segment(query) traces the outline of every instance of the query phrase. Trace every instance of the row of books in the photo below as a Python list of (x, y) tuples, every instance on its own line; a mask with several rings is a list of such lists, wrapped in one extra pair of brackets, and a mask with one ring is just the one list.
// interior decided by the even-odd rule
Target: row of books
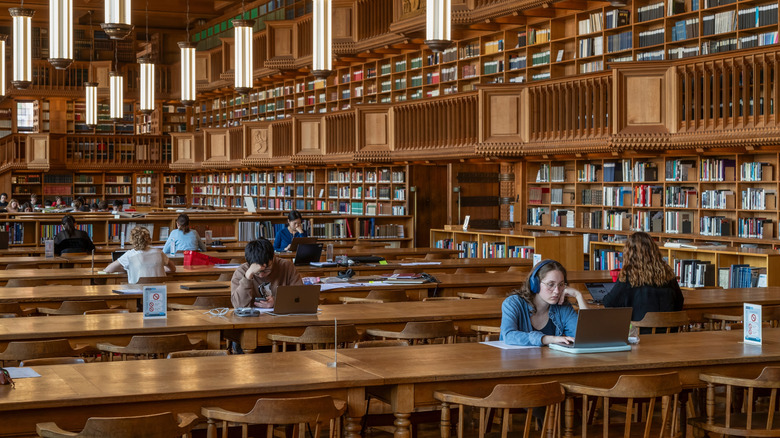
[(332, 222), (328, 223), (312, 223), (310, 235), (313, 237), (330, 239), (335, 238), (352, 238), (353, 236), (349, 223), (350, 221), (343, 219), (336, 219)]
[(624, 187), (606, 186), (602, 188), (603, 192), (603, 200), (605, 206), (630, 206), (632, 203), (632, 198), (633, 194), (632, 187)]
[(758, 162), (750, 162), (740, 164), (740, 181), (773, 181), (773, 167), (770, 163)]
[(579, 41), (578, 56), (580, 58), (584, 58), (592, 56), (598, 56), (603, 54), (603, 39), (600, 35), (596, 37), (583, 39)]
[(598, 189), (585, 189), (581, 191), (581, 204), (586, 205), (603, 205), (602, 195), (602, 191)]
[(661, 186), (639, 185), (634, 188), (633, 205), (636, 206), (648, 207), (655, 206), (660, 206), (663, 188)]
[(680, 41), (692, 38), (697, 38), (699, 35), (699, 17), (677, 21), (672, 29), (672, 41)]
[(643, 22), (656, 19), (663, 18), (664, 16), (664, 5), (663, 1), (658, 3), (648, 5), (637, 8), (637, 22)]
[(754, 238), (761, 239), (774, 237), (774, 225), (772, 220), (763, 218), (738, 218), (737, 223), (737, 236), (745, 238)]
[(658, 233), (663, 232), (663, 212), (659, 211), (648, 211), (642, 210), (634, 214), (634, 230), (640, 231)]
[(729, 159), (701, 158), (700, 177), (701, 181), (721, 182), (724, 181), (734, 181), (735, 169), (736, 164), (735, 160)]
[(735, 31), (737, 27), (737, 16), (736, 11), (732, 10), (717, 13), (713, 15), (702, 16), (702, 35), (706, 36)]
[[(274, 240), (277, 232), (281, 231), (287, 225), (283, 223), (279, 223), (275, 224), (270, 221), (263, 221), (247, 222), (239, 221), (238, 238), (239, 241), (251, 241), (261, 237), (270, 240)], [(304, 220), (302, 224), (305, 230), (308, 230), (310, 222), (308, 220)]]
[(739, 29), (747, 29), (755, 27), (759, 27), (778, 23), (778, 3), (775, 2), (744, 9), (740, 9), (738, 13), (738, 21)]
[(551, 214), (551, 226), (571, 228), (575, 228), (575, 214), (574, 210), (560, 209), (554, 209)]
[(701, 216), (699, 223), (699, 234), (709, 236), (732, 236), (732, 228), (733, 222), (728, 218), (721, 216)]
[(726, 39), (714, 41), (706, 41), (702, 43), (701, 54), (703, 55), (726, 52), (730, 51), (737, 50), (738, 46), (738, 38), (726, 38)]
[(672, 266), (676, 276), (679, 278), (679, 285), (682, 287), (696, 288), (697, 287), (714, 287), (716, 284), (715, 280), (716, 270), (715, 266), (710, 261), (705, 261), (686, 259), (675, 259)]
[(563, 204), (570, 205), (575, 203), (575, 194), (573, 190), (571, 190), (560, 188), (550, 188), (550, 204), (557, 205), (561, 205)]
[(637, 61), (658, 61), (664, 59), (664, 53), (663, 49), (660, 49), (652, 51), (639, 53), (637, 55)]
[(657, 45), (665, 43), (665, 34), (663, 28), (658, 28), (660, 29), (655, 29), (639, 32), (639, 47), (645, 47)]
[(610, 53), (618, 51), (627, 50), (632, 48), (632, 31), (628, 31), (613, 35), (607, 36), (607, 49), (608, 53)]
[(590, 266), (591, 270), (605, 270), (622, 269), (623, 265), (623, 252), (605, 249), (597, 249), (593, 251), (593, 259)]
[(753, 48), (755, 47), (776, 44), (778, 43), (778, 32), (776, 31), (755, 35), (751, 35), (740, 37), (738, 40), (738, 48), (741, 49)]
[(741, 191), (741, 203), (742, 209), (749, 210), (765, 210), (769, 209), (772, 210), (776, 209), (777, 204), (776, 199), (777, 195), (775, 189), (753, 188), (749, 188)]
[(632, 229), (632, 221), (633, 217), (630, 212), (608, 210), (604, 212), (603, 219), (603, 225), (602, 229), (606, 230), (621, 231), (628, 231)]
[(664, 222), (665, 232), (672, 234), (690, 234), (693, 232), (692, 221), (692, 213), (681, 211), (666, 211), (665, 213)]
[(108, 228), (110, 242), (120, 242), (121, 237), (124, 233), (125, 243), (131, 242), (130, 237), (130, 232), (137, 227), (142, 227), (147, 229), (154, 240), (154, 223), (143, 223), (129, 222), (127, 223), (109, 223)]
[(716, 190), (703, 190), (701, 196), (701, 207), (705, 209), (731, 209), (735, 208), (734, 197), (733, 191), (725, 189), (720, 189)]
[(482, 258), (532, 258), (534, 253), (534, 249), (532, 246), (508, 245), (503, 242), (484, 242), (482, 245)]
[(588, 34), (594, 32), (599, 32), (603, 30), (604, 26), (602, 14), (599, 12), (595, 13), (591, 13), (588, 18), (578, 21), (578, 34), (581, 35)]

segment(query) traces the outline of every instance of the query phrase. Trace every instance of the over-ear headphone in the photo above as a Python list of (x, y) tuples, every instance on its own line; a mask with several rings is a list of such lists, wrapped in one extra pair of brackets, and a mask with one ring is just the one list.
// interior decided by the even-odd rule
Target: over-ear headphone
[(338, 278), (345, 279), (349, 279), (354, 276), (354, 271), (350, 268), (345, 269), (347, 270), (342, 271), (338, 271), (337, 276)]
[(528, 281), (529, 289), (532, 293), (536, 294), (540, 292), (540, 288), (541, 280), (538, 276), (539, 270), (544, 266), (554, 261), (550, 259), (548, 259), (538, 263), (531, 272), (530, 276)]

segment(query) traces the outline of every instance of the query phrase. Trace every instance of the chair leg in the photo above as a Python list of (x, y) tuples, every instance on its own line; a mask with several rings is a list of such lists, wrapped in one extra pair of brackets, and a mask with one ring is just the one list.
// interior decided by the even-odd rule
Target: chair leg
[(450, 410), (449, 403), (443, 402), (442, 405), (441, 413), (440, 432), (441, 438), (450, 438), (451, 416)]

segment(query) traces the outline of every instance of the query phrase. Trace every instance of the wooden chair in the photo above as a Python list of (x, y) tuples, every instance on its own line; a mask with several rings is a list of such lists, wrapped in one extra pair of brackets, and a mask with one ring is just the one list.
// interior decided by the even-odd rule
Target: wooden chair
[(72, 357), (53, 357), (55, 358), (50, 358), (30, 359), (22, 361), (19, 365), (22, 367), (39, 366), (51, 365), (68, 364), (81, 364), (85, 363), (84, 358)]
[(367, 295), (363, 298), (357, 297), (339, 297), (339, 300), (344, 303), (348, 303), (352, 304), (359, 303), (373, 303), (396, 302), (409, 301), (408, 297), (404, 290), (399, 290), (380, 289), (369, 291)]
[(139, 278), (137, 283), (135, 284), (159, 284), (167, 282), (170, 278), (166, 276), (162, 276), (160, 277), (141, 277)]
[[(569, 436), (574, 426), (572, 422), (574, 403), (572, 396), (582, 396), (582, 416), (581, 437), (604, 435), (604, 437), (629, 437), (637, 435), (631, 433), (634, 414), (641, 412), (636, 407), (636, 403), (647, 402), (647, 409), (641, 416), (644, 423), (637, 434), (646, 437), (675, 437), (678, 432), (678, 395), (683, 389), (677, 372), (643, 375), (622, 375), (612, 388), (595, 387), (574, 383), (561, 383), (567, 392), (566, 411), (566, 436)], [(595, 421), (590, 425), (588, 420), (594, 418), (593, 411), (598, 405), (601, 400), (602, 413), (601, 424)], [(661, 398), (660, 424), (656, 424), (655, 419), (656, 399)], [(615, 416), (624, 416), (622, 423), (613, 421)], [(611, 417), (614, 408), (619, 408), (620, 413)]]
[(18, 316), (28, 316), (37, 310), (32, 308), (25, 309), (21, 307), (21, 304), (17, 302), (10, 302), (8, 303), (0, 303), (0, 313), (7, 313), (14, 314)]
[(218, 308), (231, 308), (232, 306), (231, 300), (229, 296), (198, 296), (192, 304), (169, 303), (167, 308), (177, 310), (198, 310)]
[[(753, 379), (720, 375), (700, 374), (699, 378), (707, 384), (706, 399), (706, 413), (704, 418), (692, 418), (687, 422), (693, 427), (694, 432), (701, 431), (706, 435), (731, 436), (754, 436), (759, 437), (780, 436), (780, 415), (777, 411), (777, 398), (780, 385), (780, 367), (765, 367), (757, 378)], [(725, 403), (715, 400), (717, 387), (725, 387)], [(757, 403), (758, 395), (765, 396), (769, 395), (768, 403)]]
[(334, 399), (328, 395), (323, 396), (295, 398), (262, 398), (257, 401), (251, 411), (245, 414), (226, 410), (216, 407), (202, 407), (201, 414), (208, 419), (208, 438), (217, 438), (217, 422), (221, 420), (221, 428), (225, 437), (229, 423), (237, 423), (241, 425), (243, 438), (248, 438), (248, 425), (266, 425), (266, 436), (274, 437), (273, 426), (294, 425), (292, 436), (304, 436), (307, 426), (313, 425), (312, 436), (319, 438), (323, 424), (328, 421), (329, 427), (329, 437), (333, 438), (339, 436), (341, 416), (345, 413), (347, 406), (345, 401)]
[(180, 358), (191, 357), (200, 357), (223, 356), (227, 356), (228, 354), (227, 350), (220, 350), (209, 349), (205, 350), (196, 350), (182, 351), (172, 352), (167, 355), (168, 359)]
[(51, 269), (54, 264), (49, 264), (21, 263), (8, 263), (6, 266), (6, 270), (29, 269)]
[(565, 399), (565, 394), (559, 382), (546, 382), (531, 384), (502, 384), (496, 385), (488, 397), (479, 397), (444, 391), (434, 391), (434, 398), (442, 402), (441, 421), (441, 438), (450, 438), (450, 405), (457, 405), (461, 414), (458, 419), (457, 437), (463, 438), (464, 430), (464, 423), (463, 406), (470, 406), (479, 408), (479, 437), (484, 438), (487, 427), (486, 419), (491, 417), (488, 413), (490, 409), (500, 410), (502, 414), (502, 438), (507, 438), (511, 422), (510, 409), (526, 409), (523, 436), (527, 438), (532, 436), (533, 417), (532, 408), (546, 408), (541, 430), (539, 436), (560, 436), (560, 405)]
[(406, 346), (410, 346), (409, 342), (405, 340), (375, 340), (371, 341), (362, 341), (354, 343), (353, 348), (372, 348), (383, 347)]
[(67, 339), (57, 339), (53, 340), (25, 341), (15, 341), (9, 342), (5, 350), (0, 353), (0, 361), (23, 361), (33, 359), (59, 357), (79, 357), (86, 354), (94, 354), (96, 350), (88, 346), (81, 346), (74, 349)]
[(471, 299), (502, 299), (507, 297), (511, 292), (517, 288), (513, 286), (493, 286), (486, 289), (485, 293), (458, 292), (457, 295), (462, 298)]
[(133, 336), (128, 344), (124, 346), (120, 346), (105, 342), (97, 343), (97, 348), (101, 351), (112, 353), (107, 355), (112, 360), (114, 354), (121, 354), (122, 360), (125, 360), (127, 355), (142, 356), (148, 357), (152, 356), (163, 357), (172, 352), (197, 349), (201, 349), (205, 347), (205, 343), (200, 340), (192, 342), (186, 334), (167, 334), (165, 335)]
[(442, 297), (429, 297), (423, 298), (422, 302), (423, 301), (450, 301), (461, 300), (461, 297), (455, 296), (444, 296)]
[(507, 270), (507, 272), (523, 272), (527, 273), (531, 271), (532, 267), (530, 266), (510, 266)]
[(90, 255), (90, 254), (84, 251), (80, 251), (76, 252), (61, 252), (60, 257), (68, 259), (69, 258), (74, 258), (86, 256)]
[(88, 310), (83, 313), (84, 315), (103, 314), (110, 314), (129, 313), (129, 309), (115, 308), (112, 308), (108, 309), (102, 309)]
[(702, 316), (705, 321), (707, 321), (706, 325), (708, 330), (726, 330), (730, 329), (732, 324), (741, 322), (743, 318), (743, 315), (714, 314), (710, 313), (706, 313), (702, 315)]
[(437, 260), (448, 259), (451, 257), (447, 254), (443, 253), (429, 253), (425, 255), (424, 260), (430, 260), (428, 261)]
[(48, 284), (48, 280), (44, 279), (27, 279), (13, 278), (8, 280), (5, 287), (29, 287), (44, 286)]
[(445, 343), (453, 343), (458, 331), (451, 320), (444, 321), (408, 322), (402, 331), (397, 332), (380, 329), (367, 329), (366, 334), (383, 339), (389, 338), (394, 339), (401, 339), (409, 341), (413, 345), (426, 342), (431, 343), (437, 340), (441, 340)]
[(346, 346), (360, 340), (360, 335), (354, 325), (340, 325), (337, 332), (331, 324), (327, 326), (308, 326), (300, 336), (293, 336), (282, 334), (267, 334), (268, 339), (272, 341), (272, 352), (279, 352), (279, 343), (281, 343), (283, 353), (287, 351), (287, 344), (295, 344), (297, 352), (302, 350), (304, 346), (310, 347), (311, 349), (328, 348), (333, 345), (334, 339), (341, 345)]
[(94, 301), (63, 301), (58, 309), (56, 309), (45, 307), (39, 307), (37, 312), (47, 315), (81, 315), (90, 310), (106, 309), (110, 308), (104, 300), (96, 300)]
[(454, 274), (463, 274), (480, 273), (484, 273), (485, 271), (486, 270), (482, 267), (460, 267), (455, 270)]
[(398, 269), (394, 269), (392, 273), (393, 274), (417, 274), (421, 272), (425, 269), (419, 268), (400, 268)]
[[(633, 325), (639, 328), (649, 328), (651, 333), (655, 334), (656, 332), (665, 333), (670, 332), (674, 329), (680, 332), (684, 331), (688, 331), (688, 327), (690, 320), (686, 311), (678, 311), (676, 312), (647, 312), (641, 321), (631, 321)], [(659, 329), (665, 329), (660, 332)]]
[(471, 325), (470, 328), (472, 332), (476, 335), (479, 341), (487, 341), (487, 337), (490, 335), (500, 335), (500, 327), (480, 325)]
[(198, 423), (198, 415), (191, 413), (177, 414), (178, 421), (170, 411), (164, 413), (133, 417), (93, 417), (88, 419), (83, 430), (77, 434), (66, 431), (60, 428), (54, 423), (38, 423), (36, 428), (39, 436), (49, 438), (75, 438), (82, 437), (86, 438), (101, 437), (124, 438), (134, 438), (141, 436), (148, 438), (170, 438), (176, 436), (191, 436), (189, 432)]

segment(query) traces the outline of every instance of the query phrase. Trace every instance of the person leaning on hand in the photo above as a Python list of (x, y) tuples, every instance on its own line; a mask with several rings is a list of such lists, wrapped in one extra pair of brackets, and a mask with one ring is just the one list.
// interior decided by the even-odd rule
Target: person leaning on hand
[[(273, 308), (277, 286), (299, 285), (303, 284), (301, 277), (292, 262), (288, 260), (274, 257), (274, 249), (272, 243), (262, 238), (248, 243), (245, 248), (245, 256), (247, 263), (242, 264), (234, 273), (231, 282), (231, 300), (234, 308), (249, 307)], [(260, 298), (259, 302), (254, 300)]]

